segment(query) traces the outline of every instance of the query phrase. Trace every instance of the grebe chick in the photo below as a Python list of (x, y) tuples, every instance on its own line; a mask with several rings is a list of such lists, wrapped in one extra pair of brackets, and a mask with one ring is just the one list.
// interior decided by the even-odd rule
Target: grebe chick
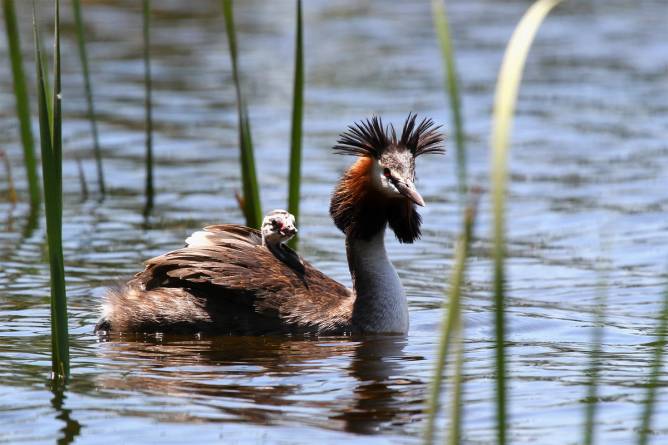
[(269, 250), (280, 260), (289, 266), (297, 273), (302, 274), (304, 270), (304, 266), (302, 261), (297, 253), (285, 244), (297, 234), (298, 230), (296, 226), (294, 215), (282, 209), (277, 209), (270, 212), (264, 218), (261, 226), (262, 244)]
[(277, 209), (268, 213), (264, 218), (261, 227), (262, 245), (269, 246), (274, 246), (286, 243), (296, 235), (298, 231), (296, 227), (294, 216), (285, 210)]
[[(443, 153), (442, 136), (430, 118), (417, 123), (415, 114), (409, 114), (399, 135), (392, 125), (384, 126), (380, 118), (376, 117), (353, 124), (341, 135), (334, 149), (338, 153), (358, 156), (357, 161), (347, 169), (336, 186), (330, 201), (330, 214), (336, 226), (343, 232), (352, 284), (351, 290), (321, 272), (284, 245), (281, 239), (291, 232), (275, 222), (278, 233), (268, 233), (263, 246), (262, 233), (258, 230), (238, 225), (209, 226), (191, 236), (184, 247), (148, 260), (145, 268), (121, 288), (108, 291), (96, 331), (129, 332), (204, 332), (223, 334), (311, 333), (333, 335), (350, 333), (405, 334), (409, 328), (407, 299), (397, 273), (387, 255), (384, 242), (385, 229), (389, 226), (400, 243), (411, 243), (420, 237), (421, 218), (416, 209), (425, 202), (414, 186), (416, 157), (431, 153)], [(302, 270), (295, 268), (295, 258)]]

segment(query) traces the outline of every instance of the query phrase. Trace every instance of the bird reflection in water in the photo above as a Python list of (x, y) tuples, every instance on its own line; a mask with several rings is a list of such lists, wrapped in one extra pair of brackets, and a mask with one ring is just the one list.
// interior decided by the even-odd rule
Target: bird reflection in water
[[(280, 337), (216, 337), (199, 339), (171, 337), (138, 337), (132, 340), (115, 338), (100, 344), (99, 352), (111, 369), (95, 377), (99, 391), (140, 391), (149, 395), (186, 399), (180, 412), (147, 412), (146, 416), (159, 415), (162, 421), (204, 421), (245, 422), (262, 425), (295, 424), (366, 434), (395, 429), (402, 430), (404, 426), (420, 419), (425, 387), (424, 381), (405, 379), (405, 362), (424, 358), (405, 354), (406, 338), (399, 336), (371, 337), (332, 337), (315, 339)], [(215, 409), (203, 415), (201, 409), (189, 411), (188, 405)]]

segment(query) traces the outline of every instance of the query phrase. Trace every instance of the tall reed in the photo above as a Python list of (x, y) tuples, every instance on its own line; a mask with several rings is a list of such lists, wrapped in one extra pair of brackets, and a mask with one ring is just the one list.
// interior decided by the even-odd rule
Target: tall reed
[(506, 336), (504, 299), (505, 295), (505, 202), (507, 186), (507, 161), (513, 116), (522, 74), (528, 52), (538, 28), (549, 11), (558, 4), (561, 0), (537, 0), (526, 12), (514, 31), (505, 52), (496, 86), (492, 123), (491, 150), (491, 188), (493, 215), (493, 230), (494, 286), (496, 359), (496, 393), (497, 441), (501, 445), (506, 444), (506, 371), (505, 340)]
[(0, 149), (0, 157), (3, 162), (6, 176), (7, 180), (7, 198), (10, 203), (16, 204), (18, 200), (14, 183), (12, 171), (11, 166), (9, 159), (4, 150)]
[(594, 443), (595, 431), (595, 423), (597, 407), (598, 390), (600, 374), (603, 334), (603, 328), (605, 320), (605, 309), (607, 298), (606, 292), (607, 280), (601, 275), (600, 283), (598, 287), (594, 321), (595, 325), (593, 329), (591, 342), (592, 346), (590, 357), (590, 378), (588, 384), (585, 412), (585, 424), (583, 434), (583, 445), (591, 445)]
[(653, 357), (649, 379), (647, 387), (647, 392), (644, 403), (644, 407), (641, 418), (641, 425), (638, 434), (638, 445), (646, 445), (648, 442), (648, 433), (650, 432), (656, 397), (656, 391), (659, 384), (659, 378), (663, 360), (664, 350), (666, 347), (666, 337), (668, 333), (668, 288), (665, 288), (663, 306), (660, 313), (660, 317), (657, 328), (657, 339), (654, 345)]
[(247, 225), (251, 227), (259, 228), (261, 224), (262, 214), (259, 190), (256, 173), (253, 146), (249, 118), (246, 104), (242, 93), (238, 62), (237, 47), (232, 0), (222, 0), (223, 10), (231, 60), (233, 77), (236, 91), (239, 126), (239, 141), (243, 196), (239, 201), (243, 203), (243, 210)]
[(80, 184), (81, 198), (82, 202), (85, 202), (88, 198), (88, 188), (84, 170), (81, 159), (77, 156), (75, 159), (76, 161), (79, 179)]
[(54, 58), (53, 109), (50, 115), (47, 103), (47, 88), (44, 77), (45, 73), (42, 64), (42, 53), (37, 23), (35, 5), (33, 0), (33, 28), (35, 40), (37, 89), (38, 102), (43, 184), (45, 195), (45, 208), (48, 248), (51, 278), (51, 322), (52, 344), (52, 379), (59, 381), (67, 381), (69, 374), (69, 337), (68, 332), (64, 266), (62, 247), (62, 127), (61, 104), (60, 11), (59, 0), (55, 0), (54, 29)]
[[(303, 111), (303, 99), (304, 79), (302, 4), (301, 0), (297, 0), (296, 11), (295, 61), (294, 70), (293, 102), (292, 109), (291, 145), (290, 158), (289, 186), (288, 199), (288, 210), (299, 222), (300, 187), (301, 181), (302, 145)], [(297, 244), (297, 236), (288, 242), (291, 247), (295, 248)]]
[(150, 64), (150, 0), (143, 0), (143, 40), (144, 44), (143, 48), (145, 91), (145, 116), (146, 174), (145, 192), (146, 200), (144, 210), (144, 215), (147, 216), (152, 210), (154, 203), (153, 164), (153, 130), (152, 107), (152, 82)]
[(41, 200), (33, 134), (31, 124), (31, 117), (28, 94), (24, 70), (15, 8), (13, 0), (2, 0), (5, 23), (13, 81), (13, 86), (16, 103), (16, 110), (19, 121), (25, 169), (30, 199), (31, 212), (35, 212), (40, 205)]
[(83, 73), (84, 87), (93, 142), (94, 153), (96, 164), (98, 184), (98, 189), (101, 196), (104, 197), (106, 191), (102, 161), (101, 149), (100, 147), (96, 114), (94, 105), (92, 85), (90, 78), (89, 67), (85, 39), (85, 34), (80, 0), (72, 0), (72, 4), (76, 27), (77, 34), (78, 48)]
[(446, 71), (445, 80), (452, 115), (455, 139), (457, 165), (458, 189), (460, 198), (460, 202), (463, 202), (467, 187), (467, 167), (465, 141), (465, 136), (463, 126), (462, 108), (458, 76), (455, 63), (454, 51), (452, 41), (445, 5), (445, 0), (432, 0), (432, 13), (435, 27), (441, 50), (442, 56)]
[[(476, 193), (465, 211), (462, 232), (456, 246), (455, 263), (452, 272), (448, 306), (443, 308), (443, 319), (441, 325), (441, 334), (433, 379), (431, 383), (431, 388), (427, 405), (427, 417), (423, 440), (426, 445), (433, 443), (435, 431), (435, 420), (439, 410), (442, 381), (450, 346), (454, 337), (462, 341), (461, 299), (462, 287), (464, 283), (466, 263), (469, 253), (478, 198)], [(450, 437), (458, 442), (460, 429), (459, 394), (453, 398), (455, 403), (453, 407), (454, 432)], [(461, 385), (461, 367), (459, 364), (459, 380), (455, 383)], [(461, 388), (455, 388), (455, 392), (461, 391)]]

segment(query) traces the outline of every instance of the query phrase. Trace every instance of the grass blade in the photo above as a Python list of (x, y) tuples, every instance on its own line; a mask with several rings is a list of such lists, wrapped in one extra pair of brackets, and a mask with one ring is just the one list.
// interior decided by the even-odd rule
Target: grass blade
[(9, 202), (13, 205), (17, 203), (17, 196), (15, 187), (13, 177), (11, 166), (9, 159), (4, 150), (0, 149), (0, 158), (2, 158), (7, 179), (7, 198)]
[(449, 306), (443, 310), (443, 319), (441, 325), (441, 334), (435, 369), (427, 407), (427, 419), (424, 433), (423, 442), (428, 445), (432, 444), (435, 432), (435, 419), (438, 413), (442, 381), (445, 369), (445, 364), (453, 338), (460, 329), (461, 325), (461, 290), (464, 280), (466, 263), (473, 234), (473, 228), (478, 197), (476, 192), (471, 203), (465, 211), (462, 233), (457, 243), (455, 255), (455, 262), (452, 273), (449, 297)]
[(82, 202), (87, 201), (88, 197), (88, 190), (87, 183), (83, 166), (80, 158), (76, 156), (76, 160), (81, 192), (81, 198)]
[(53, 111), (49, 113), (47, 97), (47, 87), (45, 83), (41, 49), (34, 2), (33, 3), (33, 26), (35, 39), (36, 57), (37, 92), (38, 96), (43, 185), (45, 192), (45, 209), (47, 228), (47, 235), (51, 280), (51, 320), (52, 342), (52, 379), (59, 381), (66, 381), (69, 375), (69, 344), (64, 267), (62, 248), (62, 134), (61, 111), (60, 50), (60, 16), (59, 0), (55, 1), (55, 21)]
[(594, 326), (591, 339), (592, 349), (590, 359), (590, 379), (588, 385), (585, 413), (585, 423), (583, 437), (583, 445), (591, 445), (594, 443), (595, 423), (597, 406), (598, 388), (600, 374), (603, 334), (603, 330), (605, 319), (605, 308), (607, 299), (606, 290), (606, 284), (607, 280), (601, 277), (596, 304)]
[(29, 192), (31, 209), (37, 209), (41, 201), (34, 140), (32, 130), (28, 94), (24, 71), (15, 9), (13, 0), (3, 0), (3, 10), (12, 72), (17, 115), (19, 119), (21, 140)]
[(445, 0), (432, 0), (432, 13), (435, 27), (441, 50), (443, 60), (446, 70), (445, 82), (448, 93), (453, 121), (455, 136), (457, 166), (458, 188), (460, 198), (462, 203), (466, 193), (467, 185), (467, 168), (465, 142), (465, 136), (463, 128), (463, 123), (461, 99), (458, 84), (459, 84), (454, 57), (454, 53), (448, 20), (445, 5)]
[[(303, 108), (304, 71), (303, 60), (303, 34), (302, 11), (302, 4), (301, 0), (297, 0), (296, 23), (294, 80), (292, 118), (290, 162), (288, 204), (288, 211), (294, 215), (296, 220), (299, 221), (299, 211), (301, 176), (302, 148)], [(296, 236), (288, 243), (291, 247), (296, 248), (298, 240)]]
[(492, 152), (491, 180), (493, 217), (493, 235), (495, 327), (496, 347), (496, 376), (498, 445), (506, 445), (506, 402), (505, 317), (504, 313), (505, 275), (504, 261), (505, 257), (505, 200), (507, 185), (507, 161), (512, 121), (524, 64), (533, 39), (542, 21), (552, 8), (558, 4), (560, 0), (537, 0), (526, 12), (513, 33), (505, 52), (496, 86), (492, 126), (491, 148)]
[(143, 48), (145, 88), (145, 113), (146, 145), (146, 182), (145, 187), (146, 201), (144, 211), (146, 217), (152, 210), (154, 203), (153, 168), (153, 138), (152, 101), (152, 85), (150, 63), (150, 0), (143, 0), (143, 32), (144, 48)]
[(256, 174), (252, 138), (247, 108), (242, 93), (238, 65), (237, 47), (235, 31), (233, 8), (232, 0), (222, 0), (223, 10), (231, 60), (233, 77), (236, 91), (239, 125), (239, 138), (241, 169), (243, 192), (244, 212), (247, 225), (251, 227), (259, 228), (261, 224), (262, 214), (258, 183)]
[(89, 67), (85, 39), (81, 5), (79, 0), (72, 0), (72, 4), (77, 32), (78, 48), (83, 73), (84, 83), (84, 88), (87, 102), (88, 112), (93, 140), (94, 153), (97, 171), (99, 193), (103, 198), (106, 193), (101, 151), (99, 140), (96, 115), (94, 106), (92, 86), (90, 79)]
[(663, 307), (660, 314), (660, 318), (658, 328), (657, 340), (654, 346), (654, 355), (651, 367), (650, 376), (641, 421), (641, 426), (638, 435), (638, 445), (646, 445), (648, 442), (648, 433), (650, 432), (656, 397), (656, 390), (659, 383), (659, 377), (661, 370), (663, 359), (664, 349), (666, 345), (666, 337), (668, 329), (668, 287), (664, 294), (664, 298)]
[(460, 318), (458, 328), (456, 332), (456, 342), (455, 369), (453, 383), (453, 389), (451, 405), (451, 414), (449, 435), (448, 442), (449, 445), (459, 445), (461, 441), (462, 405), (463, 380), (464, 345), (463, 340), (463, 326)]

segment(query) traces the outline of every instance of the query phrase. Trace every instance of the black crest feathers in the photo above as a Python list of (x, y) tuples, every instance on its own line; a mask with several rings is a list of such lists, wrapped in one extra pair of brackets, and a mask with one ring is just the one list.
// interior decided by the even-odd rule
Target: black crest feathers
[(355, 123), (342, 133), (333, 149), (340, 153), (358, 156), (368, 156), (378, 159), (387, 148), (391, 147), (408, 149), (414, 157), (424, 154), (433, 153), (445, 153), (442, 144), (444, 139), (443, 135), (439, 132), (440, 126), (436, 126), (432, 119), (424, 118), (416, 125), (417, 114), (409, 113), (402, 130), (399, 141), (392, 123), (384, 127), (381, 117), (375, 116)]

